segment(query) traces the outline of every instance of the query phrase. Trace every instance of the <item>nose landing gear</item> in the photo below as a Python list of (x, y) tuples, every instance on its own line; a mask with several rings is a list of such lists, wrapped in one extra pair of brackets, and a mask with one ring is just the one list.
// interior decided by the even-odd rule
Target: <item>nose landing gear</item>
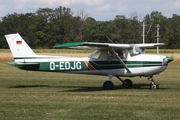
[(151, 76), (147, 79), (151, 81), (150, 88), (151, 89), (159, 89), (159, 84), (154, 81), (153, 76)]

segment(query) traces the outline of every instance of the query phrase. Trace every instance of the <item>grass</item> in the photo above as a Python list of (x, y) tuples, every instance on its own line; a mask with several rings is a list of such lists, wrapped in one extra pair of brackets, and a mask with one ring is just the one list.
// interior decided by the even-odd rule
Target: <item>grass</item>
[(0, 62), (0, 120), (54, 120), (58, 119), (67, 120), (82, 119), (91, 120), (95, 119), (108, 120), (115, 120), (119, 119), (124, 120), (138, 120), (136, 119), (145, 120), (176, 120), (180, 119), (180, 113), (179, 115), (180, 107), (180, 89), (179, 76), (180, 68), (179, 70), (180, 62), (174, 62), (170, 64), (167, 70), (159, 75), (157, 75), (153, 78), (160, 84), (160, 90), (149, 90), (149, 84), (150, 82), (145, 79), (147, 78), (138, 78), (140, 77), (131, 78), (134, 83), (134, 87), (131, 89), (123, 89), (120, 84), (121, 84), (116, 78), (112, 78), (115, 85), (115, 89), (110, 91), (106, 91), (102, 90), (102, 83), (108, 79), (108, 77), (98, 76), (57, 73), (49, 73), (37, 72), (23, 71)]
[[(161, 54), (168, 54), (172, 53), (170, 54), (175, 53), (173, 54), (177, 53), (180, 53), (180, 50), (178, 49), (160, 49), (159, 52)], [(144, 52), (149, 53), (155, 53), (156, 55), (157, 51), (156, 49), (148, 49)]]

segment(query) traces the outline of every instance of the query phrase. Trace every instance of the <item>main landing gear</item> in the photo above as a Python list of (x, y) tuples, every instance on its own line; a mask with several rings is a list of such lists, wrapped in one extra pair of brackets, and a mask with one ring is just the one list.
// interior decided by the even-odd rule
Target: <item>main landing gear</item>
[(129, 79), (122, 80), (119, 76), (118, 76), (115, 77), (117, 78), (122, 82), (122, 86), (125, 88), (132, 88), (133, 84), (131, 80)]
[[(106, 90), (112, 90), (114, 87), (114, 83), (113, 85), (112, 78), (114, 76), (110, 75), (109, 76), (109, 80), (105, 81), (103, 85), (103, 89)], [(129, 79), (122, 80), (119, 76), (116, 76), (116, 78), (117, 78), (122, 82), (122, 86), (125, 88), (132, 88), (133, 84), (131, 80)], [(149, 76), (151, 77), (147, 77), (149, 78), (147, 79), (151, 81), (150, 88), (151, 89), (158, 89), (159, 88), (159, 84), (158, 84), (154, 81), (153, 76)]]
[(147, 79), (151, 81), (150, 88), (151, 89), (158, 89), (159, 87), (159, 85), (154, 81), (153, 76), (151, 76)]
[[(110, 75), (109, 78), (109, 80), (104, 82), (103, 87), (104, 90), (112, 90), (114, 87), (114, 83), (113, 85), (112, 78), (114, 76)], [(132, 88), (133, 84), (131, 80), (129, 79), (122, 80), (119, 76), (115, 76), (122, 82), (122, 86), (125, 88)]]
[(109, 80), (105, 81), (103, 85), (103, 89), (106, 90), (112, 90), (114, 87), (114, 83), (113, 85), (112, 78), (114, 76), (110, 75), (109, 76)]

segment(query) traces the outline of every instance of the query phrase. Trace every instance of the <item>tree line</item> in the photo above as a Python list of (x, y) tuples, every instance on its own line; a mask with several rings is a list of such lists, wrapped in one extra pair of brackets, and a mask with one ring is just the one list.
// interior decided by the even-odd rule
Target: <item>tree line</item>
[[(145, 43), (156, 43), (157, 29), (155, 26), (158, 24), (160, 25), (160, 41), (166, 44), (165, 48), (176, 49), (180, 48), (180, 16), (174, 13), (171, 18), (166, 18), (168, 17), (162, 15), (162, 13), (157, 11), (153, 11), (149, 14), (148, 14), (141, 20), (137, 14), (138, 13), (134, 13), (128, 18), (124, 15), (116, 15), (113, 20), (105, 21), (96, 21), (93, 17), (89, 17), (89, 15), (83, 10), (79, 10), (81, 11), (75, 13), (69, 8), (64, 7), (60, 6), (54, 9), (46, 8), (42, 8), (38, 9), (35, 13), (29, 13), (21, 14), (23, 13), (17, 14), (19, 13), (8, 14), (0, 19), (0, 48), (8, 48), (4, 35), (17, 32), (21, 35), (32, 48), (53, 48), (54, 45), (58, 44), (78, 41), (95, 42), (109, 42), (113, 41), (113, 43), (124, 43), (122, 44), (131, 43), (142, 43), (142, 24), (143, 22), (147, 25), (145, 31)], [(110, 37), (111, 41), (107, 38)]]

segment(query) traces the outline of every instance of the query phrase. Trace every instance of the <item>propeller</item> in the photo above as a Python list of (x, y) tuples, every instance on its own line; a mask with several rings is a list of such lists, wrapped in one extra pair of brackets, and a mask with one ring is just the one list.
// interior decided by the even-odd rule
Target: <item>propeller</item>
[(167, 57), (167, 55), (165, 59), (164, 57), (162, 64), (163, 66), (167, 66), (169, 62), (173, 61), (174, 59), (170, 57)]

